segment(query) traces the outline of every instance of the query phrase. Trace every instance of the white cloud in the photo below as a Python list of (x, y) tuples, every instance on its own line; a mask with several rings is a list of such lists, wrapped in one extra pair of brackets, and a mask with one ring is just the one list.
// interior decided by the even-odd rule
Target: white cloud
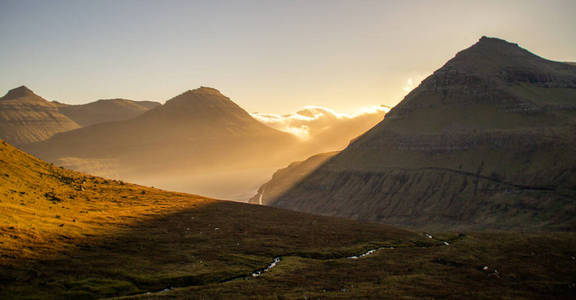
[(407, 93), (408, 93), (418, 86), (427, 76), (428, 75), (423, 75), (417, 74), (412, 76), (407, 79), (405, 85), (401, 88)]
[(353, 125), (354, 132), (367, 130), (383, 117), (385, 113), (389, 112), (389, 107), (383, 106), (374, 106), (362, 107), (352, 114), (339, 113), (329, 108), (318, 106), (306, 106), (298, 112), (286, 115), (259, 113), (253, 113), (252, 116), (258, 120), (273, 128), (293, 134), (301, 139), (306, 140), (344, 124)]
[(412, 78), (409, 78), (406, 83), (404, 87), (403, 88), (404, 91), (408, 93), (409, 92), (414, 88), (414, 82)]

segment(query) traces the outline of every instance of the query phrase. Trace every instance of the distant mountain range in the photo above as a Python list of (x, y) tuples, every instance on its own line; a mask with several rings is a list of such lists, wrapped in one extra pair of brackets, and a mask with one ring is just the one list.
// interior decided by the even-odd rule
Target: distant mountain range
[[(426, 79), (387, 114), (384, 120), (340, 153), (317, 165), (311, 162), (294, 165), (283, 171), (261, 188), (261, 193), (254, 198), (275, 206), (313, 213), (436, 230), (485, 229), (499, 229), (576, 230), (576, 67), (569, 64), (546, 60), (514, 44), (499, 39), (483, 37), (478, 43), (461, 52)], [(295, 185), (279, 195), (273, 194), (268, 199), (266, 190), (281, 190), (286, 181)], [(299, 178), (283, 179), (282, 174), (309, 174)]]
[(79, 105), (69, 105), (54, 101), (50, 102), (39, 96), (24, 85), (9, 91), (4, 97), (0, 98), (0, 137), (13, 144), (19, 146), (45, 140), (60, 132), (64, 132), (95, 124), (130, 119), (152, 108), (160, 105), (160, 103), (149, 101), (135, 101), (123, 99), (100, 100), (91, 103)]
[[(120, 99), (101, 100), (81, 105), (70, 105), (54, 101), (50, 102), (36, 95), (25, 86), (9, 92), (0, 105), (0, 137), (18, 146), (58, 165), (98, 175), (124, 179), (181, 191), (202, 193), (216, 197), (247, 200), (266, 179), (279, 167), (291, 161), (304, 158), (315, 153), (342, 149), (354, 138), (381, 120), (385, 112), (380, 108), (353, 116), (338, 114), (326, 108), (309, 107), (292, 115), (273, 115), (281, 119), (279, 123), (269, 123), (271, 114), (249, 114), (216, 89), (204, 87), (186, 92), (169, 100), (164, 106), (157, 102)], [(291, 129), (306, 129), (306, 139), (296, 138)]]
[(214, 88), (204, 87), (188, 91), (169, 100), (165, 104), (152, 109), (132, 119), (98, 124), (62, 133), (42, 142), (26, 145), (24, 149), (46, 160), (77, 169), (107, 175), (106, 171), (115, 172), (122, 178), (135, 178), (132, 176), (156, 176), (160, 174), (181, 175), (189, 175), (202, 170), (228, 170), (246, 167), (258, 167), (274, 165), (292, 158), (288, 155), (296, 151), (297, 139), (292, 135), (270, 128), (254, 119), (245, 111)]

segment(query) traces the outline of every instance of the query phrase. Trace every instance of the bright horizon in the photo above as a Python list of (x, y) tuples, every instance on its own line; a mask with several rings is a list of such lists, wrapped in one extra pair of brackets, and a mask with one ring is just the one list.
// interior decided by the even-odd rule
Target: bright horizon
[(203, 86), (215, 87), (249, 112), (288, 114), (308, 105), (324, 106), (341, 113), (353, 113), (362, 107), (397, 104), (408, 91), (461, 50), (472, 45), (483, 35), (505, 39), (548, 59), (560, 61), (576, 61), (576, 39), (572, 39), (576, 22), (571, 15), (576, 9), (574, 1), (484, 1), (480, 3), (469, 1), (308, 1), (212, 1), (208, 3), (192, 1), (19, 1), (3, 0), (0, 4), (0, 35), (2, 39), (0, 89), (2, 93), (24, 84), (48, 100), (77, 104), (112, 98), (163, 102), (187, 90)]

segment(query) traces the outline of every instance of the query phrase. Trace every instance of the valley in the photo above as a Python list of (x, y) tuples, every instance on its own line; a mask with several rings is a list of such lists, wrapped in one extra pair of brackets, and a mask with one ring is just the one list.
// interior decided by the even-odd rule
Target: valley
[(565, 0), (449, 1), (332, 1), (195, 1), (113, 0), (85, 1), (55, 0), (33, 1), (1, 0), (0, 5), (0, 66), (0, 196), (0, 300), (121, 299), (252, 299), (256, 300), (401, 299), (529, 300), (576, 299), (576, 41), (574, 37), (576, 1)]

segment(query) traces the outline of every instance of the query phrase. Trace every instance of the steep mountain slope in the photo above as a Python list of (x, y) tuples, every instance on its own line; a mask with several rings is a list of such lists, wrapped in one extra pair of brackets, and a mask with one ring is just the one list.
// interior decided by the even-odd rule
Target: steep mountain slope
[(150, 101), (136, 101), (124, 99), (106, 99), (80, 105), (59, 105), (59, 111), (83, 127), (100, 123), (119, 121), (130, 119), (135, 117), (162, 104)]
[(272, 205), (308, 212), (408, 226), (438, 229), (521, 229), (576, 230), (576, 80), (576, 67), (543, 59), (516, 45), (499, 39), (483, 37), (478, 43), (460, 53), (424, 81), (389, 112), (384, 120), (275, 201)]
[(274, 202), (277, 198), (281, 196), (292, 188), (302, 180), (312, 173), (321, 166), (338, 153), (337, 151), (315, 155), (303, 161), (295, 162), (286, 167), (275, 172), (270, 180), (263, 185), (258, 189), (257, 194), (250, 199), (248, 203), (263, 205), (267, 205)]
[(185, 92), (162, 105), (130, 120), (99, 124), (60, 134), (47, 141), (28, 146), (26, 150), (46, 160), (82, 171), (140, 181), (137, 177), (156, 176), (159, 181), (171, 177), (178, 177), (206, 172), (227, 171), (249, 167), (276, 167), (294, 158), (287, 154), (293, 152), (297, 139), (289, 134), (270, 128), (257, 121), (241, 108), (214, 88), (202, 88)]
[(67, 117), (58, 111), (58, 106), (50, 102), (35, 94), (25, 86), (10, 90), (4, 97), (0, 98), (0, 137), (9, 142), (18, 146), (26, 144), (45, 140), (57, 133), (75, 129), (80, 127), (77, 123)]

